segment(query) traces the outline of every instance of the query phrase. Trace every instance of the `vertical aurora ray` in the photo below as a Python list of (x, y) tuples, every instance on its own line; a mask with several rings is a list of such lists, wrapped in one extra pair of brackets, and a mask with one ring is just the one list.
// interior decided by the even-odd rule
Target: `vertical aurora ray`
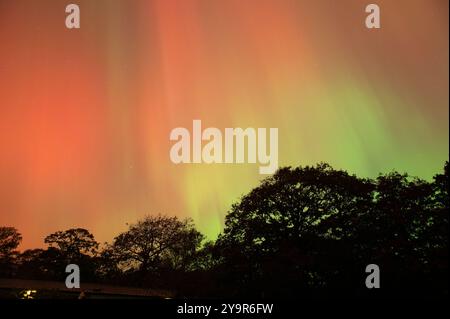
[(173, 165), (169, 158), (169, 132), (176, 127), (191, 128), (193, 119), (201, 119), (203, 127), (279, 127), (279, 165), (311, 165), (323, 161), (360, 175), (373, 177), (380, 173), (398, 169), (427, 179), (440, 170), (448, 156), (448, 1), (377, 1), (382, 9), (382, 29), (368, 31), (364, 26), (365, 0), (334, 1), (254, 0), (243, 1), (163, 0), (129, 2), (124, 0), (78, 1), (82, 14), (81, 30), (65, 30), (64, 1), (0, 0), (0, 209), (0, 225), (14, 225), (24, 234), (23, 248), (41, 246), (43, 237), (50, 232), (76, 226), (89, 228), (100, 241), (110, 240), (129, 223), (147, 214), (162, 213), (193, 218), (200, 230), (212, 239), (222, 230), (224, 217), (230, 206), (259, 183), (258, 165), (249, 164), (239, 165)]

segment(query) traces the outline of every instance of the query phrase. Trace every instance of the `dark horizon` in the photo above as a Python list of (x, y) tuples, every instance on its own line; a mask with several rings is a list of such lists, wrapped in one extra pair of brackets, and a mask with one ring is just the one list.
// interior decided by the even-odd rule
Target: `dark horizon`
[(381, 268), (383, 287), (378, 296), (393, 297), (401, 291), (406, 297), (448, 297), (448, 268), (448, 225), (449, 205), (448, 188), (449, 182), (448, 165), (446, 161), (443, 173), (437, 173), (432, 182), (418, 179), (394, 172), (379, 175), (377, 179), (360, 178), (322, 163), (315, 166), (279, 169), (273, 176), (268, 177), (231, 207), (226, 217), (224, 230), (216, 241), (206, 241), (205, 236), (197, 230), (192, 220), (162, 215), (150, 216), (128, 225), (128, 230), (118, 234), (109, 244), (101, 246), (87, 229), (75, 228), (56, 232), (45, 237), (46, 249), (30, 249), (19, 253), (16, 249), (22, 238), (15, 228), (0, 227), (0, 277), (64, 281), (66, 264), (79, 264), (84, 282), (156, 289), (165, 289), (174, 293), (176, 297), (300, 297), (312, 294), (320, 298), (325, 298), (343, 294), (352, 297), (364, 297), (370, 292), (364, 287), (365, 267), (374, 263)]

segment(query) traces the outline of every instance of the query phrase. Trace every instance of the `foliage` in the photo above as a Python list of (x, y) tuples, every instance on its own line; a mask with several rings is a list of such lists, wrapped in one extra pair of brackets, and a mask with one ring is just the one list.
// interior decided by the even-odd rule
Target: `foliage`
[[(196, 230), (192, 220), (159, 215), (146, 217), (133, 224), (100, 249), (92, 234), (87, 230), (78, 228), (55, 232), (44, 239), (49, 248), (27, 250), (19, 255), (16, 250), (22, 238), (16, 229), (9, 227), (0, 227), (0, 275), (5, 276), (63, 280), (67, 263), (77, 263), (82, 270), (84, 280), (177, 290), (180, 296), (201, 297), (267, 297), (354, 296), (361, 297), (377, 293), (383, 296), (448, 296), (448, 256), (449, 178), (447, 161), (443, 173), (437, 174), (431, 182), (393, 172), (379, 176), (375, 179), (360, 178), (322, 163), (314, 167), (282, 168), (234, 204), (226, 217), (224, 231), (215, 242), (205, 240), (204, 236)], [(381, 268), (383, 288), (375, 292), (365, 288), (365, 267), (373, 262)]]

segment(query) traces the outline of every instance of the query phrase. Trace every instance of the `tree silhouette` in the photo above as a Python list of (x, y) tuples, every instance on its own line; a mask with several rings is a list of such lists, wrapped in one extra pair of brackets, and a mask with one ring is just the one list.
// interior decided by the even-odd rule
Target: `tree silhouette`
[(194, 227), (190, 219), (180, 220), (175, 217), (160, 216), (148, 216), (134, 224), (130, 225), (127, 231), (115, 237), (114, 242), (108, 249), (113, 257), (120, 265), (126, 269), (138, 269), (142, 272), (159, 269), (163, 266), (169, 266), (175, 269), (187, 269), (198, 247), (203, 239), (203, 235), (198, 232)]
[(0, 227), (0, 259), (2, 259), (10, 257), (17, 248), (21, 242), (22, 238), (21, 234), (13, 227)]
[(16, 228), (12, 227), (0, 227), (0, 275), (4, 276), (8, 276), (12, 274), (14, 270), (14, 259), (17, 253), (16, 250), (20, 243), (22, 239), (21, 235)]
[(94, 237), (88, 230), (81, 228), (76, 228), (63, 231), (59, 231), (49, 235), (43, 241), (50, 246), (48, 247), (55, 247), (59, 249), (63, 255), (69, 258), (76, 258), (84, 254), (94, 254), (97, 249), (99, 244), (95, 241)]
[[(204, 236), (194, 228), (193, 220), (162, 216), (148, 216), (129, 226), (128, 230), (116, 236), (111, 244), (106, 244), (100, 252), (93, 235), (84, 229), (78, 228), (53, 233), (45, 238), (48, 248), (27, 250), (20, 254), (15, 251), (21, 240), (20, 234), (13, 227), (0, 227), (0, 276), (63, 280), (67, 263), (77, 263), (83, 271), (83, 280), (169, 289), (175, 290), (179, 296), (196, 297), (270, 297), (278, 298), (346, 296), (356, 297), (379, 296), (396, 297), (400, 296), (427, 297), (448, 295), (448, 256), (449, 178), (447, 161), (443, 173), (435, 175), (431, 182), (395, 172), (380, 175), (374, 179), (361, 178), (325, 164), (320, 164), (313, 167), (282, 168), (234, 204), (225, 219), (224, 231), (215, 242), (204, 242)], [(368, 264), (377, 264), (381, 270), (382, 289), (369, 290), (365, 286), (365, 269)]]
[(43, 269), (46, 276), (56, 279), (62, 279), (65, 275), (65, 267), (69, 264), (77, 264), (83, 271), (84, 280), (95, 280), (98, 266), (97, 250), (99, 245), (92, 234), (88, 230), (81, 228), (74, 228), (63, 231), (58, 231), (47, 236), (43, 241), (49, 245), (47, 250), (43, 251), (39, 258), (40, 268)]
[[(366, 293), (363, 279), (365, 266), (371, 263), (378, 263), (385, 271), (388, 285), (391, 292), (410, 289), (416, 283), (414, 292), (424, 282), (431, 283), (441, 291), (445, 290), (438, 278), (443, 272), (433, 275), (434, 270), (448, 268), (448, 257), (443, 254), (443, 248), (448, 247), (448, 205), (440, 201), (445, 198), (444, 177), (436, 176), (434, 184), (396, 173), (381, 175), (375, 180), (362, 179), (342, 171), (337, 171), (324, 163), (314, 167), (280, 169), (275, 175), (266, 179), (256, 188), (234, 205), (226, 218), (224, 232), (217, 241), (223, 262), (218, 271), (222, 273), (223, 280), (229, 283), (231, 293), (261, 296), (295, 296), (302, 292), (326, 288), (319, 293), (332, 293), (360, 295)], [(232, 286), (247, 287), (234, 293)]]
[[(65, 267), (70, 263), (76, 263), (80, 264), (80, 258), (73, 260), (68, 260), (66, 256), (58, 249), (53, 247), (50, 247), (46, 249), (32, 249), (26, 250), (17, 257), (18, 277), (23, 278), (36, 279), (36, 278), (40, 279), (61, 280), (65, 277)], [(86, 263), (82, 263), (83, 267), (87, 264)], [(86, 270), (90, 269), (86, 266)]]

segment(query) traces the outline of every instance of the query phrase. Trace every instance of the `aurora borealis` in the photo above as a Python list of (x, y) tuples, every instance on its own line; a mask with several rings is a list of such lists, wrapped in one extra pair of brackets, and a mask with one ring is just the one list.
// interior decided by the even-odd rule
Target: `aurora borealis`
[(18, 228), (24, 238), (21, 248), (40, 247), (46, 234), (76, 226), (89, 229), (99, 241), (107, 241), (143, 215), (159, 213), (193, 218), (199, 230), (212, 239), (221, 231), (224, 217), (231, 204), (258, 184), (262, 177), (254, 165), (174, 164), (169, 160), (170, 132), (174, 127), (190, 127), (194, 119), (201, 119), (206, 127), (279, 127), (279, 166), (311, 165), (323, 161), (361, 176), (376, 177), (378, 173), (396, 170), (428, 179), (441, 170), (449, 155), (448, 32), (448, 0), (375, 1), (381, 7), (381, 29), (371, 30), (364, 28), (365, 6), (371, 1), (223, 0), (141, 0), (73, 0), (81, 8), (81, 29), (68, 31), (64, 26), (66, 0), (0, 0), (0, 224)]

